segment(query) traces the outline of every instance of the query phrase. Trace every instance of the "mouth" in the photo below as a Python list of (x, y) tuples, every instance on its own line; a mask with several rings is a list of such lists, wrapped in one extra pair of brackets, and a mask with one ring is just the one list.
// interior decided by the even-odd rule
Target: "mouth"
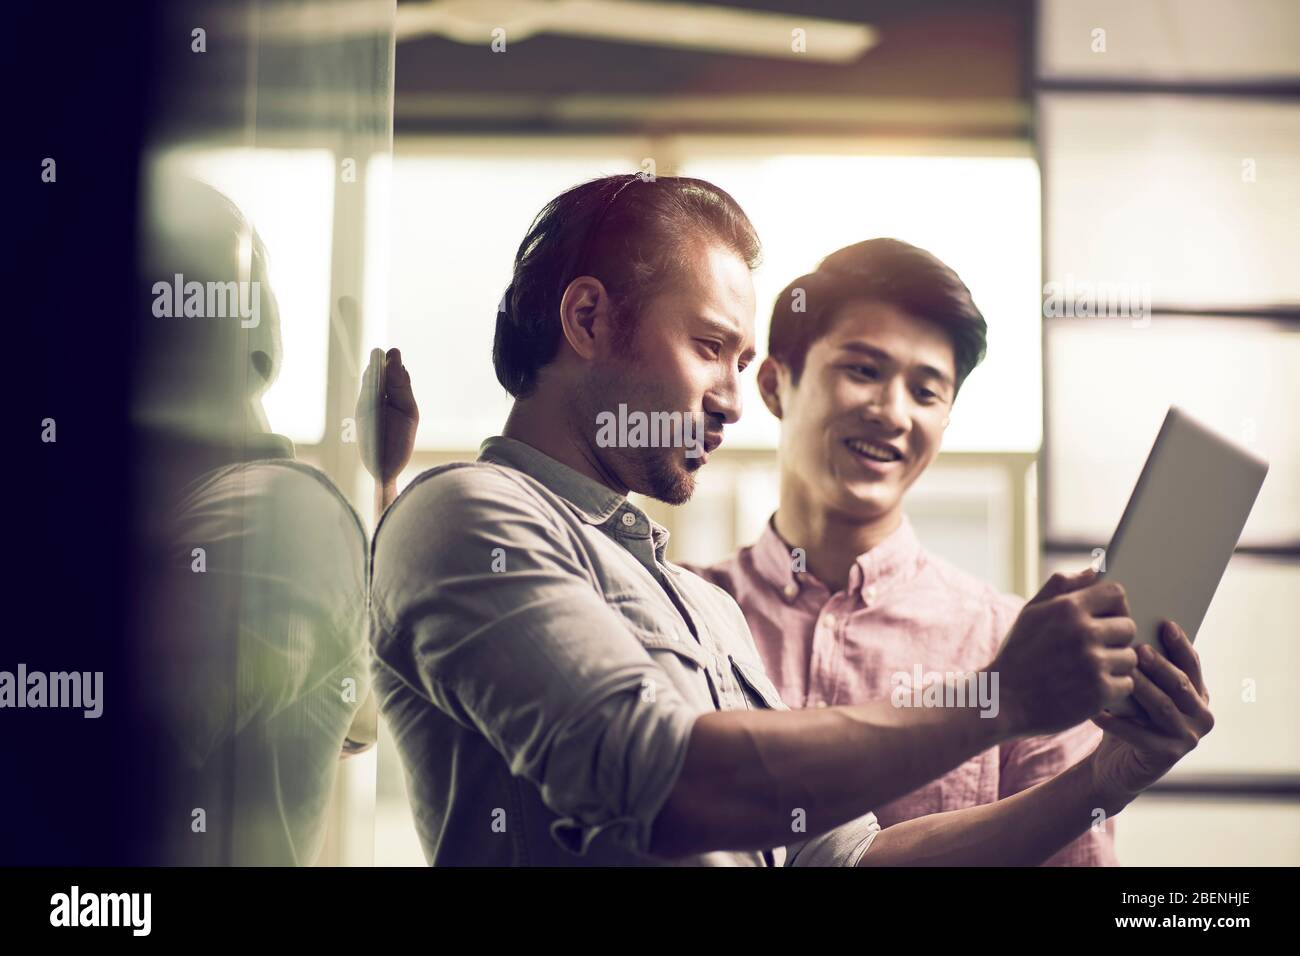
[(721, 432), (706, 435), (696, 448), (696, 454), (692, 455), (688, 452), (687, 456), (688, 468), (695, 470), (708, 462), (709, 454), (723, 443)]
[(869, 441), (857, 438), (846, 438), (843, 443), (854, 455), (865, 462), (880, 468), (902, 461), (904, 456), (900, 450), (891, 445)]

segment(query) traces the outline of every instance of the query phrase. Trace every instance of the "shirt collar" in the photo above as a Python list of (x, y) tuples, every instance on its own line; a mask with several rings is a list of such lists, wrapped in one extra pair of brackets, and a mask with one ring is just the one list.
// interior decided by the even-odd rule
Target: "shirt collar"
[[(622, 536), (652, 538), (657, 552), (662, 553), (670, 533), (624, 496), (523, 442), (504, 436), (492, 436), (481, 442), (478, 460), (507, 466), (527, 474), (567, 501), (583, 521), (596, 526), (609, 525)], [(623, 515), (631, 515), (634, 520), (630, 522)]]
[[(873, 601), (886, 587), (905, 579), (915, 572), (922, 554), (922, 548), (908, 517), (903, 513), (898, 527), (874, 547), (859, 555), (850, 574), (848, 590), (857, 589), (868, 602)], [(803, 588), (824, 586), (807, 571), (795, 572), (794, 548), (782, 539), (775, 529), (773, 514), (751, 551), (756, 571), (769, 584), (779, 590), (788, 601), (793, 601)]]

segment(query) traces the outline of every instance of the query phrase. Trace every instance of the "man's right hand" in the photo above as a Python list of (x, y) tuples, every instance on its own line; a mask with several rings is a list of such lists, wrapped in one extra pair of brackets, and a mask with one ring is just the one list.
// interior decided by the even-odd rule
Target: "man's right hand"
[(1012, 737), (1056, 732), (1078, 724), (1132, 693), (1138, 658), (1131, 644), (1137, 633), (1123, 588), (1117, 582), (1099, 580), (1096, 572), (1091, 569), (1075, 574), (1055, 573), (1022, 610), (989, 669), (999, 673), (1000, 708)]

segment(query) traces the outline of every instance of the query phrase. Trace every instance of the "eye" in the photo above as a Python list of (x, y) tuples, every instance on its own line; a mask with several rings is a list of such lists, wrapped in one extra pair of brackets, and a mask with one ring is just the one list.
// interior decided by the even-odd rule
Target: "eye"
[(938, 395), (929, 389), (921, 388), (916, 391), (917, 399), (926, 404), (931, 404), (939, 399)]
[(875, 367), (867, 365), (850, 365), (845, 367), (856, 377), (875, 381), (878, 376), (878, 372)]
[(720, 357), (722, 349), (722, 343), (712, 340), (698, 340), (707, 348), (715, 358)]

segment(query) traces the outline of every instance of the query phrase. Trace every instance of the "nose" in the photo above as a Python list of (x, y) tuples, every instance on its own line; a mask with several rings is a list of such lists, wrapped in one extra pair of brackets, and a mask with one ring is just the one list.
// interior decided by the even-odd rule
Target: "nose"
[(703, 407), (705, 412), (718, 419), (724, 424), (732, 424), (738, 421), (743, 409), (743, 403), (740, 378), (738, 371), (732, 371), (726, 376), (725, 380), (707, 392), (704, 397)]
[(874, 396), (863, 408), (864, 418), (891, 434), (905, 433), (910, 426), (910, 419), (907, 413), (907, 399), (906, 384), (900, 379), (892, 379), (881, 384)]

